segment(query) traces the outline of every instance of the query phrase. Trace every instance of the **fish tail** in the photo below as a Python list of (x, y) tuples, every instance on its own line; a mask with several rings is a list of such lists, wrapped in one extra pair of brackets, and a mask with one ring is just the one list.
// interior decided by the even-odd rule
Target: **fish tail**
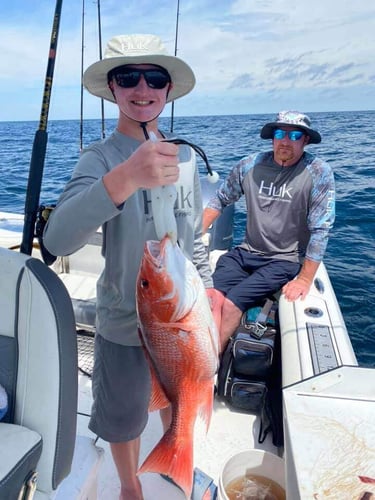
[(173, 438), (173, 433), (170, 428), (164, 435), (155, 448), (151, 452), (138, 470), (138, 474), (149, 472), (153, 472), (165, 475), (172, 479), (183, 491), (188, 499), (190, 497), (193, 485), (193, 448), (192, 439), (185, 437), (177, 440)]

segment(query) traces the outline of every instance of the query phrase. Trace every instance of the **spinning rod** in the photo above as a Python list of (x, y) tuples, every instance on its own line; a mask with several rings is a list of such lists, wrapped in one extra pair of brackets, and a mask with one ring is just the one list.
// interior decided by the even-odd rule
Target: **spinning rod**
[[(174, 56), (177, 56), (178, 35), (179, 19), (179, 0), (177, 0), (176, 22), (175, 37)], [(173, 132), (174, 122), (174, 101), (172, 101), (171, 106), (171, 121), (170, 132)]]
[(25, 204), (25, 215), (22, 242), (20, 248), (20, 252), (30, 255), (32, 252), (35, 226), (38, 210), (41, 187), (48, 135), (47, 130), (48, 117), (52, 86), (58, 38), (62, 6), (62, 0), (57, 0), (56, 3), (53, 23), (51, 36), (49, 53), (40, 118), (39, 127), (35, 134), (30, 165)]
[[(203, 149), (196, 145), (183, 139), (173, 138), (166, 141), (168, 142), (172, 142), (177, 145), (185, 144), (193, 148), (198, 155), (202, 158), (205, 164), (208, 173), (207, 178), (210, 183), (215, 183), (219, 181), (219, 176), (217, 172), (212, 170), (207, 157)], [(180, 2), (181, 1), (177, 0), (176, 18), (175, 37), (174, 56), (177, 56), (178, 39), (179, 19), (180, 14), (179, 9)], [(171, 107), (171, 121), (170, 132), (174, 132), (174, 106), (175, 102), (172, 100)]]
[[(83, 115), (84, 89), (83, 81), (84, 67), (85, 37), (85, 0), (82, 0), (82, 10), (81, 33), (81, 83), (80, 106), (80, 150), (84, 149), (83, 148), (83, 137), (84, 133), (83, 126), (84, 119)], [(97, 0), (98, 38), (99, 59), (102, 60), (102, 44), (101, 21), (101, 11), (100, 0)], [(101, 97), (101, 138), (104, 139), (105, 137), (105, 124), (104, 101)]]

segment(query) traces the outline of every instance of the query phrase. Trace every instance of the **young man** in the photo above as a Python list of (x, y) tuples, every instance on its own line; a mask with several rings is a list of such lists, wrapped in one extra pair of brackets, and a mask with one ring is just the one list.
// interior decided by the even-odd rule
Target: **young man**
[[(191, 148), (162, 141), (164, 135), (158, 130), (158, 117), (167, 103), (190, 92), (195, 85), (195, 77), (190, 67), (179, 58), (168, 55), (160, 39), (152, 35), (122, 35), (109, 40), (104, 59), (91, 65), (84, 73), (84, 85), (90, 93), (117, 104), (119, 111), (117, 129), (106, 139), (85, 149), (47, 224), (44, 235), (44, 245), (53, 255), (69, 255), (84, 245), (100, 225), (103, 229), (103, 252), (105, 268), (97, 284), (97, 326), (94, 369), (92, 382), (94, 400), (89, 428), (110, 444), (121, 483), (120, 500), (143, 500), (141, 484), (136, 474), (138, 467), (140, 436), (147, 423), (150, 394), (150, 375), (138, 334), (135, 295), (136, 279), (145, 241), (157, 239), (150, 189), (160, 186), (175, 184), (179, 195), (174, 207), (179, 245), (196, 266), (207, 288), (215, 295), (205, 249), (201, 240), (202, 208), (199, 176)], [(162, 419), (165, 428), (169, 425), (169, 415), (167, 411)], [(146, 140), (152, 132), (158, 140)]]
[(273, 139), (273, 151), (256, 153), (245, 158), (235, 165), (205, 210), (203, 218), (204, 233), (226, 206), (235, 202), (245, 194), (247, 209), (247, 224), (244, 242), (220, 258), (213, 276), (215, 287), (223, 294), (220, 333), (222, 350), (238, 325), (243, 312), (280, 288), (288, 300), (304, 299), (309, 290), (316, 271), (325, 253), (329, 231), (333, 224), (335, 215), (335, 192), (333, 172), (326, 162), (312, 154), (304, 151), (305, 145), (318, 143), (322, 140), (319, 133), (312, 129), (309, 117), (297, 111), (285, 111), (279, 113), (275, 121), (265, 124), (260, 134), (263, 139)]

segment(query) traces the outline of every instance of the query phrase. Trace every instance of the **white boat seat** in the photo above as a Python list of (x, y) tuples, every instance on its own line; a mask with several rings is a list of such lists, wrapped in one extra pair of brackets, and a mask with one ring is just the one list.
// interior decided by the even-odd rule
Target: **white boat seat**
[(15, 491), (21, 491), (24, 484), (29, 478), (31, 482), (38, 476), (33, 476), (35, 470), (42, 451), (42, 438), (40, 434), (20, 425), (2, 423), (0, 426), (0, 440), (2, 448), (6, 453), (0, 453), (0, 494), (2, 499), (13, 499)]
[(70, 472), (75, 444), (78, 383), (77, 376), (77, 341), (72, 305), (66, 289), (55, 273), (40, 260), (0, 247), (0, 384), (7, 390), (9, 407), (4, 419), (0, 423), (0, 441), (6, 452), (1, 454), (0, 471), (0, 499), (18, 499), (20, 487), (35, 471), (37, 475), (36, 493), (47, 499)]

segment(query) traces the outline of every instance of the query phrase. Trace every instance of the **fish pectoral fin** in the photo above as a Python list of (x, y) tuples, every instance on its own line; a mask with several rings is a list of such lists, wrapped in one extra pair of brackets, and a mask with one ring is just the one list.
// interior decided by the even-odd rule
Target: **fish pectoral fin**
[(183, 328), (181, 323), (169, 323), (163, 324), (159, 323), (160, 328), (165, 330), (166, 334), (175, 335), (179, 335), (184, 334), (185, 336), (189, 335), (192, 331), (191, 329)]
[(162, 386), (159, 379), (155, 369), (152, 363), (150, 363), (151, 381), (151, 395), (149, 405), (149, 412), (154, 412), (152, 411), (160, 410), (169, 406), (170, 406), (170, 402), (166, 395)]
[(206, 432), (208, 432), (212, 414), (214, 395), (214, 379), (208, 380), (199, 388), (199, 392), (201, 400), (201, 403), (199, 407), (199, 416), (202, 418), (206, 425)]
[(151, 412), (159, 410), (167, 407), (170, 406), (170, 402), (166, 395), (165, 394), (160, 384), (158, 384), (156, 391), (154, 388), (154, 384), (153, 387), (151, 397), (148, 410)]
[(168, 330), (181, 330), (181, 323), (179, 322), (171, 322), (167, 323), (158, 323), (158, 325), (161, 329)]
[(151, 395), (149, 405), (149, 412), (155, 411), (160, 409), (165, 408), (171, 404), (167, 397), (165, 393), (158, 377), (157, 372), (155, 368), (152, 360), (146, 348), (144, 346), (144, 352), (150, 369), (151, 381)]

